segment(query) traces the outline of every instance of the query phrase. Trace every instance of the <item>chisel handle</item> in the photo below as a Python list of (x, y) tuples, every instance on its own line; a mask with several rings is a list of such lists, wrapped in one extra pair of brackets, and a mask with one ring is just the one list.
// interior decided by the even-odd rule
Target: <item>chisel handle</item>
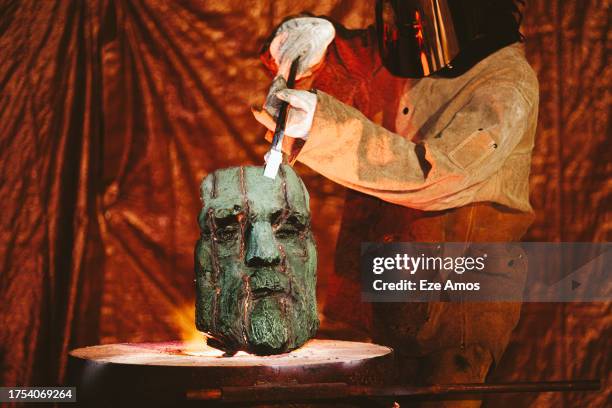
[[(282, 101), (280, 108), (272, 141), (272, 149), (282, 151), (281, 147), (282, 141), (284, 135), (289, 105), (286, 101)], [(300, 57), (299, 56), (291, 63), (290, 71), (287, 80), (287, 88), (292, 89), (294, 86)]]

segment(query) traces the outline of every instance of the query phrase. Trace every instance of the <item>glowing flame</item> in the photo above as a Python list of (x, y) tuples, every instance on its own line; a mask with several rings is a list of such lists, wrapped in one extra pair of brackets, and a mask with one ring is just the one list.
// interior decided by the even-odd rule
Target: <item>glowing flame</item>
[(180, 335), (180, 338), (183, 342), (198, 345), (198, 347), (204, 347), (211, 348), (206, 345), (205, 335), (197, 330), (195, 324), (195, 305), (191, 303), (178, 307), (175, 311), (174, 318), (173, 320), (176, 325)]
[[(182, 349), (183, 354), (199, 357), (222, 357), (225, 352), (211, 347), (206, 344), (206, 335), (196, 329), (195, 322), (195, 304), (186, 304), (177, 308), (174, 315), (174, 321), (179, 331), (181, 340), (185, 343)], [(250, 354), (240, 351), (234, 356), (246, 356)]]

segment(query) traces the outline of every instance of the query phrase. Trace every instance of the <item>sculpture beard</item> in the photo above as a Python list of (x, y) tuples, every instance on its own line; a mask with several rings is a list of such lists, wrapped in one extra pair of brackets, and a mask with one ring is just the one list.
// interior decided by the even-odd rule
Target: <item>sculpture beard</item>
[(240, 350), (262, 355), (283, 353), (299, 347), (315, 334), (318, 327), (316, 300), (316, 249), (310, 227), (309, 196), (303, 183), (290, 166), (282, 165), (275, 180), (263, 177), (263, 167), (241, 167), (218, 170), (204, 179), (201, 188), (203, 207), (199, 216), (201, 235), (195, 248), (196, 292), (196, 327), (208, 335), (208, 344), (231, 355)]

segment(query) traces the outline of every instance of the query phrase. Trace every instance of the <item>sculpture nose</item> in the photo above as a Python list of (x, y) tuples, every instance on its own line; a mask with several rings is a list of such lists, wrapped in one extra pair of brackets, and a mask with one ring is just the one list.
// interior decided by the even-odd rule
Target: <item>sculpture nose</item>
[(280, 262), (280, 253), (277, 247), (271, 224), (268, 222), (260, 222), (262, 221), (252, 224), (250, 233), (247, 240), (246, 245), (245, 261), (247, 266), (255, 267), (260, 266), (269, 266), (278, 265)]

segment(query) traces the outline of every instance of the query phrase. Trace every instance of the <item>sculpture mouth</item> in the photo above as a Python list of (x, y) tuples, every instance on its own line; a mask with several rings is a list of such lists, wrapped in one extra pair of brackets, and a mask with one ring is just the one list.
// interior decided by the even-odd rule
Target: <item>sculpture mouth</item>
[(278, 271), (270, 270), (262, 270), (251, 276), (250, 281), (250, 291), (254, 299), (257, 299), (270, 296), (287, 295), (290, 291), (290, 283), (287, 276)]
[(265, 288), (260, 288), (256, 290), (251, 291), (253, 299), (260, 299), (266, 297), (274, 296), (283, 295), (287, 294), (287, 292), (280, 290), (276, 290)]

